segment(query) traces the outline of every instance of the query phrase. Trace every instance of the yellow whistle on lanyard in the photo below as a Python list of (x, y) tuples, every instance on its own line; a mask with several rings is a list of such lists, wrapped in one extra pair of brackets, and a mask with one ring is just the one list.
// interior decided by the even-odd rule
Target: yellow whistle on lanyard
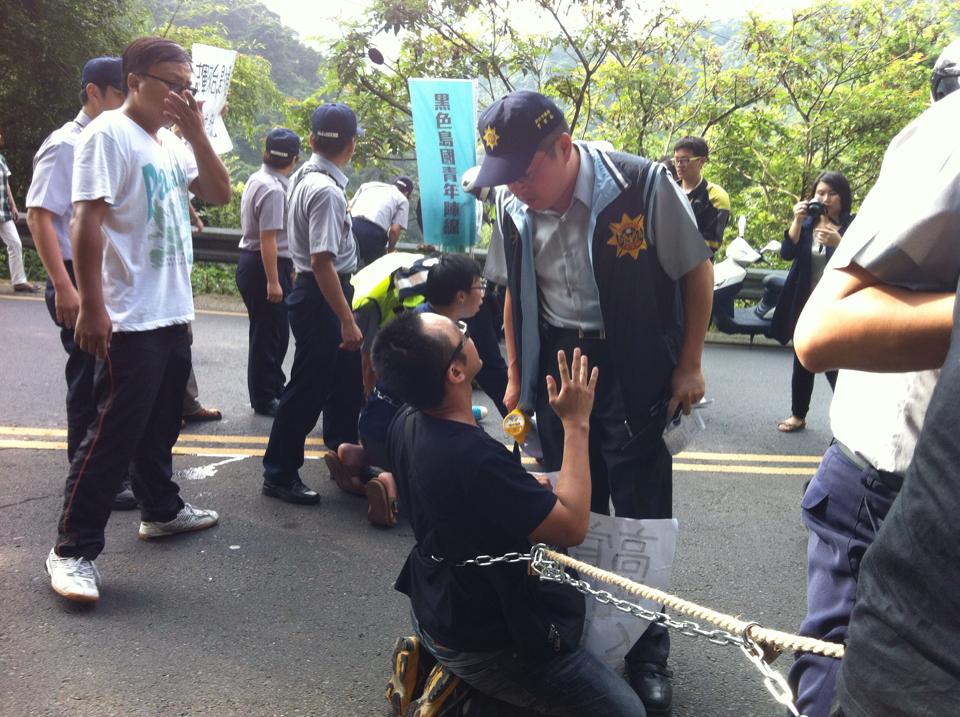
[(513, 410), (504, 417), (502, 424), (505, 432), (520, 444), (524, 443), (531, 428), (531, 421), (523, 411), (518, 408)]

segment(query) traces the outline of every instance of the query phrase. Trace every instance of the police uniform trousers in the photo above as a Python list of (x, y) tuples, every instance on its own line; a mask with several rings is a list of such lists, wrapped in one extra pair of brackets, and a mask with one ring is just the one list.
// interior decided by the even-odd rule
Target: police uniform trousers
[[(549, 374), (560, 384), (556, 352), (563, 349), (570, 362), (574, 348), (579, 347), (588, 358), (591, 367), (598, 366), (599, 374), (593, 410), (590, 419), (589, 458), (592, 481), (591, 512), (608, 515), (611, 500), (618, 517), (659, 519), (672, 517), (672, 458), (662, 439), (663, 421), (652, 421), (648, 429), (631, 436), (626, 428), (623, 401), (609, 346), (604, 339), (579, 338), (577, 330), (560, 329), (541, 323), (540, 376), (536, 410), (537, 424), (543, 450), (545, 469), (556, 472), (561, 467), (563, 451), (563, 425), (549, 405), (544, 377)], [(646, 663), (665, 664), (669, 655), (670, 639), (666, 627), (651, 623), (625, 657), (626, 664)]]
[(183, 506), (178, 487), (173, 480), (172, 449), (180, 433), (182, 400), (191, 364), (191, 350), (188, 324), (177, 324), (148, 331), (113, 333), (106, 358), (95, 362), (93, 392), (96, 408), (95, 414), (74, 454), (66, 482), (63, 508), (58, 524), (57, 554), (63, 557), (96, 558), (104, 547), (104, 529), (109, 518), (114, 497), (129, 474), (134, 492), (141, 507), (141, 520), (166, 522), (173, 519)]
[[(362, 400), (362, 373), (360, 352), (340, 350), (341, 337), (340, 322), (324, 297), (312, 273), (299, 273), (287, 301), (289, 309), (289, 319), (295, 342), (294, 358), (289, 381), (281, 393), (264, 459), (264, 479), (280, 485), (287, 485), (296, 477), (303, 464), (305, 440), (323, 413), (323, 438), (327, 446), (334, 450), (343, 442), (358, 443), (357, 426)], [(340, 275), (340, 283), (348, 304), (352, 302), (353, 290), (348, 275)]]
[[(249, 322), (249, 339), (247, 373), (248, 392), (251, 406), (256, 409), (266, 408), (279, 397), (286, 380), (282, 365), (288, 347), (289, 333), (288, 307), (284, 301), (273, 303), (267, 300), (267, 277), (263, 265), (262, 256), (259, 251), (241, 250), (236, 273), (236, 282), (248, 312)], [(293, 264), (290, 258), (278, 257), (277, 262), (279, 282), (285, 298), (289, 296), (293, 287)]]
[[(857, 464), (839, 443), (834, 442), (827, 450), (819, 467), (802, 497), (802, 519), (809, 531), (808, 548), (807, 613), (801, 625), (799, 634), (842, 644), (846, 640), (850, 617), (855, 601), (860, 564), (866, 551), (873, 541), (897, 494), (899, 477), (881, 473), (857, 459)], [(797, 653), (796, 661), (790, 671), (788, 680), (795, 693), (797, 710), (809, 717), (828, 717), (840, 668), (840, 660), (807, 653)]]
[[(60, 341), (68, 357), (65, 369), (65, 375), (67, 387), (66, 400), (67, 430), (67, 461), (72, 462), (78, 446), (96, 415), (96, 405), (93, 394), (94, 374), (96, 360), (94, 355), (81, 350), (74, 340), (74, 331), (63, 326), (56, 318), (55, 291), (52, 281), (48, 278), (46, 283), (45, 298), (48, 310), (53, 321), (60, 329)], [(64, 265), (75, 288), (76, 283), (72, 260), (65, 260)]]
[(358, 249), (363, 265), (367, 266), (385, 254), (388, 237), (386, 230), (375, 223), (363, 217), (353, 217), (352, 222), (352, 229), (357, 242)]

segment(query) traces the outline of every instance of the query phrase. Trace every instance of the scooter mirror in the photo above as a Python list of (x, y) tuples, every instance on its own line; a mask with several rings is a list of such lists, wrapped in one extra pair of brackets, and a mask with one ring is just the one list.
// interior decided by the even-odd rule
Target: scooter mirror
[(777, 240), (771, 240), (761, 249), (761, 253), (779, 253), (781, 248), (781, 242)]
[(726, 256), (742, 266), (748, 266), (759, 260), (762, 256), (742, 237), (737, 237), (731, 241), (726, 250)]
[(746, 216), (742, 215), (738, 219), (738, 237), (744, 237), (747, 220)]

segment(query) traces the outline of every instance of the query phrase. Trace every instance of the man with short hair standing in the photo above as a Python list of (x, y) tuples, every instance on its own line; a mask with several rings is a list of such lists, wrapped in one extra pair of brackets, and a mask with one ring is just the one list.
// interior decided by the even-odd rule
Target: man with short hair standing
[[(74, 148), (83, 129), (103, 112), (120, 107), (123, 102), (121, 57), (97, 57), (88, 61), (82, 70), (80, 98), (82, 108), (75, 118), (50, 134), (44, 141), (34, 157), (32, 181), (26, 199), (28, 224), (39, 256), (48, 276), (45, 297), (50, 317), (59, 328), (61, 344), (68, 356), (65, 369), (66, 384), (67, 458), (71, 462), (83, 437), (96, 415), (94, 388), (95, 355), (80, 349), (74, 338), (74, 327), (80, 305), (73, 265), (69, 226), (73, 211), (71, 196)], [(113, 510), (131, 510), (137, 506), (128, 479), (113, 500)]]
[(362, 398), (360, 347), (362, 336), (351, 309), (353, 290), (350, 279), (357, 268), (358, 255), (344, 191), (349, 178), (342, 172), (353, 156), (360, 131), (354, 111), (342, 103), (327, 103), (316, 108), (311, 117), (313, 156), (292, 176), (288, 200), (288, 240), (297, 278), (288, 300), (290, 324), (296, 343), (291, 378), (281, 394), (264, 459), (262, 494), (295, 504), (317, 504), (320, 494), (304, 485), (298, 472), (303, 465), (305, 440), (323, 412), (324, 443), (334, 452), (342, 442), (358, 443), (357, 424)]
[[(554, 356), (580, 347), (600, 370), (596, 404), (590, 420), (590, 462), (593, 481), (591, 510), (607, 514), (611, 498), (618, 517), (668, 518), (672, 516), (672, 458), (661, 437), (665, 425), (678, 409), (687, 414), (704, 393), (701, 357), (711, 310), (713, 285), (710, 253), (697, 229), (689, 204), (660, 163), (572, 141), (563, 113), (550, 99), (536, 92), (518, 91), (505, 96), (486, 109), (477, 125), (487, 153), (475, 182), (476, 186), (507, 185), (507, 191), (497, 193), (497, 210), (508, 271), (505, 318), (508, 371), (507, 408), (536, 414), (546, 470), (558, 470), (563, 454), (564, 427), (550, 409), (543, 387), (546, 376), (557, 378)], [(672, 698), (668, 667), (669, 637), (662, 625), (652, 624), (626, 655), (627, 677), (651, 714), (670, 714)]]
[(678, 176), (678, 180), (692, 206), (697, 225), (708, 247), (714, 255), (722, 245), (724, 232), (730, 217), (730, 202), (729, 197), (723, 188), (706, 180), (703, 176), (703, 167), (709, 160), (709, 147), (704, 138), (695, 136), (686, 136), (675, 144), (673, 162)]
[(240, 209), (242, 235), (236, 277), (237, 285), (246, 306), (250, 322), (247, 379), (250, 404), (256, 413), (273, 417), (285, 380), (282, 365), (289, 341), (289, 323), (284, 299), (291, 293), (293, 280), (293, 265), (287, 241), (286, 222), (286, 194), (289, 176), (296, 164), (300, 151), (300, 138), (291, 130), (280, 127), (273, 130), (266, 136), (262, 167), (249, 178), (244, 186)]
[[(74, 334), (78, 347), (98, 356), (93, 386), (98, 411), (76, 451), (67, 477), (63, 509), (58, 522), (58, 539), (45, 561), (53, 590), (72, 601), (93, 602), (99, 598), (100, 577), (94, 562), (104, 546), (104, 530), (111, 512), (110, 501), (129, 468), (141, 509), (140, 538), (151, 539), (210, 527), (219, 522), (217, 512), (195, 508), (183, 502), (173, 478), (172, 448), (179, 434), (181, 406), (191, 363), (189, 324), (194, 318), (190, 277), (192, 242), (187, 204), (190, 191), (211, 204), (226, 204), (231, 196), (230, 176), (205, 135), (202, 114), (190, 88), (192, 72), (189, 55), (176, 42), (146, 36), (130, 43), (122, 54), (124, 105), (117, 111), (104, 113), (91, 122), (76, 145), (72, 189), (74, 212), (70, 230), (79, 298)], [(167, 127), (175, 121), (192, 148), (192, 154)]]
[(407, 228), (409, 209), (409, 199), (414, 188), (413, 180), (406, 176), (399, 176), (390, 184), (379, 182), (367, 182), (360, 186), (350, 202), (350, 213), (352, 217), (354, 233), (363, 265), (368, 265), (386, 253), (393, 252), (401, 233)]

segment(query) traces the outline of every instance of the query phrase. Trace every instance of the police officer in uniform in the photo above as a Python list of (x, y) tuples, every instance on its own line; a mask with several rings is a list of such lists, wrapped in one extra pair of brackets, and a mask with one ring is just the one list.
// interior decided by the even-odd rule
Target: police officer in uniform
[[(497, 210), (508, 274), (505, 310), (509, 379), (505, 405), (537, 415), (546, 470), (559, 470), (563, 454), (563, 427), (548, 406), (544, 378), (549, 374), (558, 380), (556, 353), (580, 347), (598, 369), (600, 378), (590, 424), (591, 510), (606, 513), (611, 499), (618, 516), (638, 518), (669, 518), (672, 514), (672, 461), (661, 437), (667, 419), (681, 408), (686, 414), (705, 392), (700, 360), (711, 310), (713, 285), (710, 252), (699, 233), (689, 203), (660, 163), (572, 141), (564, 115), (550, 99), (536, 92), (518, 91), (502, 97), (482, 114), (478, 127), (486, 152), (476, 186), (506, 185), (508, 191), (498, 192)], [(626, 676), (652, 716), (671, 713), (672, 692), (668, 667), (669, 638), (664, 627), (652, 624), (626, 655)]]
[(295, 504), (318, 504), (319, 494), (302, 483), (299, 472), (304, 460), (304, 441), (323, 411), (325, 444), (334, 451), (343, 442), (358, 443), (357, 422), (362, 396), (360, 351), (362, 336), (351, 309), (353, 290), (349, 280), (357, 268), (358, 254), (344, 193), (348, 180), (343, 170), (353, 156), (360, 131), (354, 111), (342, 103), (327, 103), (316, 108), (311, 119), (313, 156), (293, 175), (288, 199), (288, 240), (297, 277), (288, 302), (290, 323), (296, 344), (290, 380), (281, 394), (264, 459), (263, 494)]
[(387, 252), (393, 251), (402, 231), (407, 227), (409, 211), (409, 198), (414, 188), (413, 180), (406, 176), (399, 176), (392, 185), (381, 182), (368, 182), (361, 185), (352, 199), (350, 205), (354, 233), (363, 265), (367, 266)]
[(289, 341), (289, 323), (284, 299), (292, 291), (293, 265), (287, 241), (286, 224), (286, 194), (289, 176), (296, 164), (300, 151), (300, 138), (292, 131), (283, 127), (273, 129), (266, 138), (262, 167), (245, 182), (241, 205), (241, 221), (242, 235), (236, 277), (237, 285), (247, 309), (250, 323), (247, 377), (250, 402), (255, 412), (264, 415), (275, 415), (278, 398), (285, 382), (282, 365)]

